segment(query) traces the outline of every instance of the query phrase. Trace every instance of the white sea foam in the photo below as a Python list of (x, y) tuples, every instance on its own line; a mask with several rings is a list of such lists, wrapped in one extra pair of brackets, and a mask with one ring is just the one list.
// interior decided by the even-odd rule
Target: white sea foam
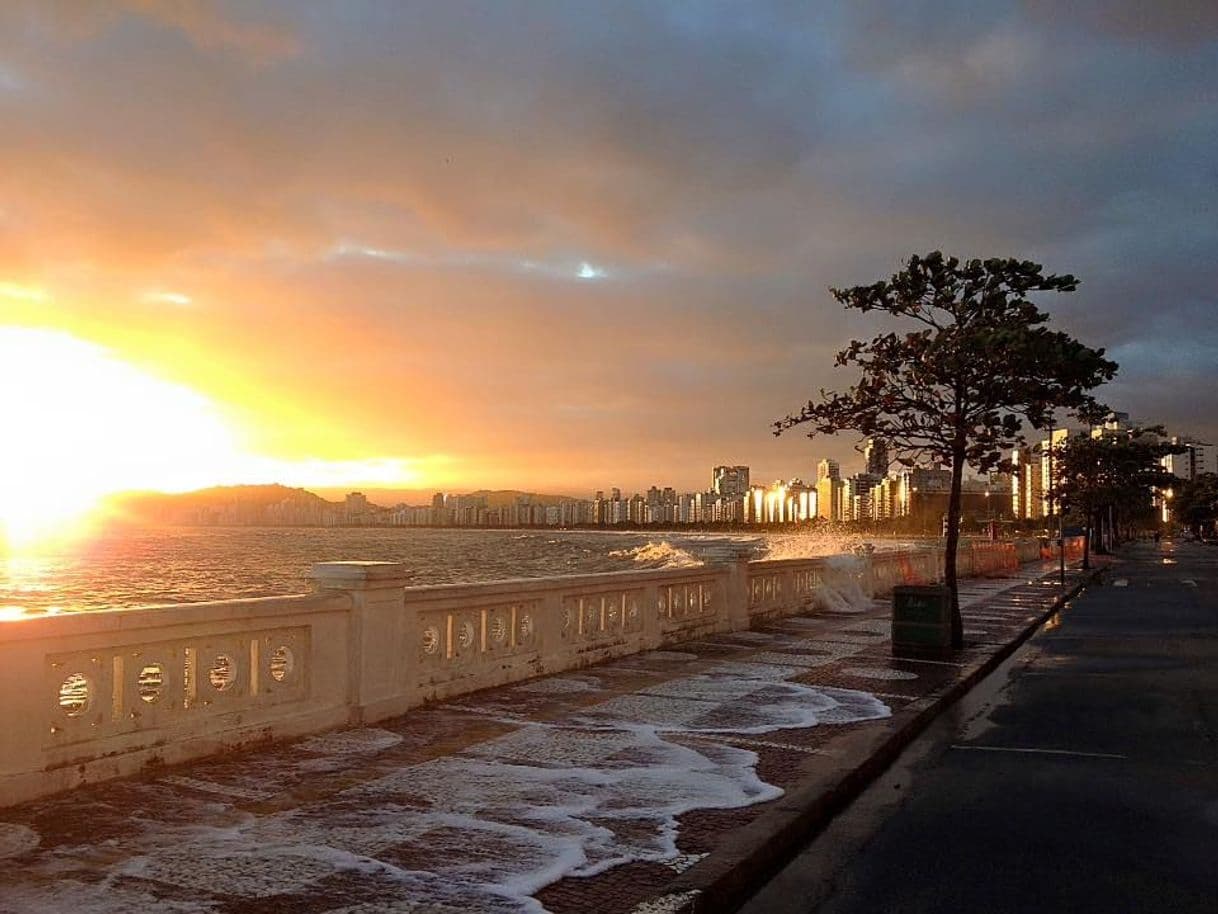
[(863, 559), (846, 555), (833, 555), (826, 560), (826, 566), (821, 585), (818, 589), (817, 596), (820, 605), (831, 612), (852, 614), (864, 612), (870, 607), (872, 600), (863, 589), (860, 579), (860, 574), (863, 569)]
[(888, 540), (873, 540), (862, 534), (839, 531), (819, 531), (785, 534), (767, 534), (760, 544), (764, 549), (766, 559), (791, 559), (836, 556), (850, 553), (855, 549), (865, 545), (873, 547), (878, 552), (910, 548), (914, 543)]
[(632, 559), (635, 563), (654, 568), (673, 568), (694, 567), (702, 565), (703, 561), (691, 552), (665, 540), (649, 542), (633, 548), (614, 550), (609, 553), (610, 557)]
[[(189, 912), (208, 910), (206, 904), (164, 902), (127, 886), (142, 878), (200, 893), (219, 891), (259, 898), (305, 892), (322, 880), (345, 872), (360, 874), (360, 884), (375, 886), (376, 901), (353, 899), (347, 914), (383, 914), (425, 909), (513, 914), (537, 914), (545, 909), (531, 895), (564, 876), (592, 875), (627, 861), (651, 861), (684, 868), (697, 862), (678, 847), (678, 817), (693, 809), (735, 809), (776, 798), (783, 792), (758, 778), (756, 753), (716, 738), (884, 718), (890, 710), (871, 693), (809, 686), (775, 679), (773, 674), (793, 675), (807, 667), (794, 663), (765, 670), (766, 664), (721, 664), (702, 674), (670, 680), (641, 693), (619, 696), (546, 724), (531, 723), (462, 752), (397, 769), (292, 810), (260, 816), (229, 808), (213, 815), (213, 824), (178, 825), (150, 821), (101, 881), (31, 881), (28, 888), (0, 888), (0, 910), (22, 912), (69, 909), (81, 914), (155, 910)], [(355, 739), (317, 739), (309, 749), (347, 758), (392, 745), (384, 732), (371, 728)], [(118, 876), (128, 877), (120, 890), (112, 884)]]

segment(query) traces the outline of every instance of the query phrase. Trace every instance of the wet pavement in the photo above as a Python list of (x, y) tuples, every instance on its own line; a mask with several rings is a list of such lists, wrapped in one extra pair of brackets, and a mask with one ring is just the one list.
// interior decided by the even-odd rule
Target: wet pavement
[(389, 722), (224, 756), (0, 811), (0, 912), (117, 912), (359, 914), (544, 911), (661, 914), (711, 903), (715, 883), (739, 868), (768, 828), (790, 822), (793, 804), (847, 774), (1040, 618), (1059, 592), (1044, 567), (1001, 578), (964, 581), (966, 649), (947, 662), (891, 658), (887, 600), (778, 621), (757, 630), (724, 635), (424, 707)]
[(1090, 588), (1043, 628), (1000, 670), (906, 750), (900, 760), (742, 909), (747, 914), (976, 911), (999, 912), (1213, 912), (1218, 899), (1218, 548), (1196, 544), (1132, 545), (1108, 571), (1104, 585)]

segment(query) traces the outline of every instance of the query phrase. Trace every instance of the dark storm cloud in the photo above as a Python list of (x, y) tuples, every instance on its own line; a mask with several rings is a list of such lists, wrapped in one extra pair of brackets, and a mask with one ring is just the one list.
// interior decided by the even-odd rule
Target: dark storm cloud
[[(131, 4), (102, 13), (42, 5), (0, 12), (0, 114), (9, 128), (0, 156), (0, 275), (35, 275), (76, 288), (193, 287), (204, 306), (196, 320), (252, 358), (273, 333), (295, 334), (300, 344), (267, 354), (276, 383), (328, 400), (359, 398), (377, 376), (426, 381), (446, 406), (498, 441), (543, 442), (573, 461), (609, 451), (627, 485), (659, 474), (665, 461), (748, 460), (768, 475), (808, 472), (815, 451), (845, 452), (849, 444), (768, 440), (766, 423), (834, 379), (831, 351), (874, 325), (840, 313), (825, 288), (887, 276), (908, 254), (939, 247), (967, 256), (1025, 255), (1083, 278), (1079, 293), (1046, 303), (1064, 327), (1117, 353), (1123, 374), (1107, 395), (1116, 407), (1215, 437), (1218, 430), (1218, 265), (1218, 18), (1211, 3), (1096, 3), (943, 2), (874, 4), (558, 3)], [(337, 322), (360, 352), (358, 363), (319, 391), (315, 359), (293, 364), (292, 352), (323, 356)], [(479, 439), (419, 410), (411, 416), (422, 446), (478, 454)], [(359, 417), (382, 448), (393, 448), (398, 414), (373, 396)]]

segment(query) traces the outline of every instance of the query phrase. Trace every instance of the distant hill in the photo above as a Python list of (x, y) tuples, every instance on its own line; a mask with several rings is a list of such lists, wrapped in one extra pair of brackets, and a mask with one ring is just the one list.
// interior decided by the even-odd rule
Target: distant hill
[[(373, 486), (359, 488), (373, 504), (389, 507), (403, 503), (416, 506), (430, 506), (437, 491), (450, 495), (482, 497), (487, 499), (488, 507), (501, 507), (514, 504), (518, 497), (528, 497), (533, 503), (549, 505), (579, 500), (577, 497), (509, 489), (480, 489), (473, 491), (440, 488), (417, 489), (384, 488)], [(323, 497), (341, 503), (350, 488), (319, 487), (316, 491)]]
[(172, 494), (148, 492), (123, 493), (110, 499), (111, 512), (116, 518), (130, 521), (181, 524), (214, 523), (248, 523), (279, 518), (283, 522), (323, 522), (327, 516), (342, 509), (341, 503), (330, 502), (307, 490), (275, 484), (213, 487), (189, 492)]
[(571, 496), (551, 495), (515, 490), (489, 490), (483, 489), (468, 493), (462, 493), (469, 496), (486, 498), (488, 507), (501, 507), (515, 504), (518, 498), (527, 497), (533, 504), (554, 505), (571, 502), (579, 500)]
[[(306, 489), (270, 484), (213, 487), (184, 493), (129, 492), (114, 496), (109, 500), (110, 514), (116, 520), (142, 524), (200, 525), (330, 525), (348, 521), (344, 500), (328, 500)], [(577, 500), (569, 496), (539, 494), (517, 490), (484, 490), (461, 494), (485, 499), (488, 508), (501, 508), (516, 504), (518, 499), (527, 498), (530, 503), (549, 506)], [(369, 492), (370, 506), (390, 507), (392, 503), (385, 492)], [(417, 505), (430, 505), (430, 497), (411, 499)]]

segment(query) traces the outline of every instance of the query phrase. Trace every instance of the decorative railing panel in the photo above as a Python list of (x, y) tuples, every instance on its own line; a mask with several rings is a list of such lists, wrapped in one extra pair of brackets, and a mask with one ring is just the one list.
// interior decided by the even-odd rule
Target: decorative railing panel
[(658, 588), (657, 609), (659, 618), (665, 622), (676, 622), (701, 619), (716, 612), (717, 602), (715, 595), (719, 584), (713, 577), (683, 583), (662, 585)]
[(188, 716), (237, 710), (303, 699), (307, 694), (309, 630), (304, 626), (285, 629), (211, 635), (194, 639), (136, 644), (46, 655), (43, 693), (47, 704), (59, 710), (51, 714), (44, 744), (54, 746), (138, 731), (188, 724)]
[(827, 569), (823, 558), (763, 561), (750, 563), (747, 588), (748, 612), (751, 617), (787, 614), (811, 609), (817, 601), (819, 592), (824, 585)]
[(784, 599), (784, 575), (780, 572), (751, 575), (749, 583), (749, 597), (750, 607), (759, 607), (769, 604), (782, 603)]
[(539, 600), (524, 600), (478, 607), (444, 609), (419, 613), (418, 640), (415, 653), (421, 668), (466, 664), (535, 650), (537, 641), (537, 620), (540, 609)]
[(642, 611), (644, 592), (640, 587), (627, 590), (615, 590), (563, 596), (560, 631), (563, 642), (570, 644), (585, 643), (621, 637), (642, 630)]

